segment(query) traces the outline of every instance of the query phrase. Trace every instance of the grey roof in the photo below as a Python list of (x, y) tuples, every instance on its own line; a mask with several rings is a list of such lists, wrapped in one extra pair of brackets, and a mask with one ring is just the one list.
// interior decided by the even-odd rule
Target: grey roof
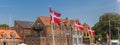
[(24, 28), (31, 28), (31, 27), (33, 23), (34, 22), (26, 21), (15, 20), (16, 24), (17, 23)]

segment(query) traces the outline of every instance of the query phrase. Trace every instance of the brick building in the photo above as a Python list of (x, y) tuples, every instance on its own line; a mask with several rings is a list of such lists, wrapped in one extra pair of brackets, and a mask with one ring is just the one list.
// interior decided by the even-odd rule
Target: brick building
[[(23, 43), (24, 42), (29, 45), (54, 45), (52, 44), (53, 42), (52, 33), (52, 29), (51, 31), (52, 27), (51, 25), (50, 18), (49, 17), (41, 16), (39, 16), (34, 22), (24, 21), (15, 20), (14, 22), (14, 26), (16, 30), (22, 38), (23, 41), (24, 39)], [(82, 40), (84, 41), (83, 38), (81, 38), (85, 35), (81, 35), (84, 34), (84, 31), (83, 33), (81, 32), (79, 33), (80, 35), (76, 35), (74, 28), (72, 27), (74, 27), (73, 23), (74, 25), (74, 20), (62, 19), (61, 20), (61, 25), (56, 25), (55, 23), (53, 27), (54, 31), (54, 36), (55, 44), (58, 45), (69, 45), (76, 44), (76, 37), (77, 38), (76, 36), (80, 37), (80, 38), (81, 39), (77, 41), (78, 42), (81, 42), (79, 44), (80, 45), (80, 44), (81, 43), (85, 43), (80, 41)], [(79, 36), (83, 36), (81, 37)]]
[(14, 27), (19, 35), (20, 35), (21, 39), (22, 40), (24, 40), (21, 42), (24, 42), (25, 38), (25, 35), (29, 35), (31, 30), (32, 30), (31, 26), (33, 23), (34, 22), (27, 21), (23, 21), (15, 20), (14, 23)]

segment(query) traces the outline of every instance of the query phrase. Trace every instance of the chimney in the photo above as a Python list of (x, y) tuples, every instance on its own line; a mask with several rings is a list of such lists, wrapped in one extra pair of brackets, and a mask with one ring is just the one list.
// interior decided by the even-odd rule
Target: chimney
[(66, 20), (68, 20), (68, 17), (66, 17)]

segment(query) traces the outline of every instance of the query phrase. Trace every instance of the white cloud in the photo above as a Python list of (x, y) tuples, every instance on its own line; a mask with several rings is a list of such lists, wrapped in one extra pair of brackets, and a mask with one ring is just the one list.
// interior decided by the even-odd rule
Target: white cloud
[(118, 0), (116, 1), (120, 3), (120, 0)]

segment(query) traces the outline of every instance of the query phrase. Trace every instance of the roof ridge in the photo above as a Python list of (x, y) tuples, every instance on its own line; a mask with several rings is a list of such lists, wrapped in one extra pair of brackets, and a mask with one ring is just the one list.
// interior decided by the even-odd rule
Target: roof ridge
[(32, 21), (21, 20), (15, 20), (13, 21), (17, 21), (28, 22), (34, 22)]
[[(49, 16), (40, 16), (38, 17), (42, 17), (51, 18)], [(60, 20), (67, 20), (64, 18), (60, 18)], [(75, 20), (73, 19), (67, 19), (70, 20)]]

